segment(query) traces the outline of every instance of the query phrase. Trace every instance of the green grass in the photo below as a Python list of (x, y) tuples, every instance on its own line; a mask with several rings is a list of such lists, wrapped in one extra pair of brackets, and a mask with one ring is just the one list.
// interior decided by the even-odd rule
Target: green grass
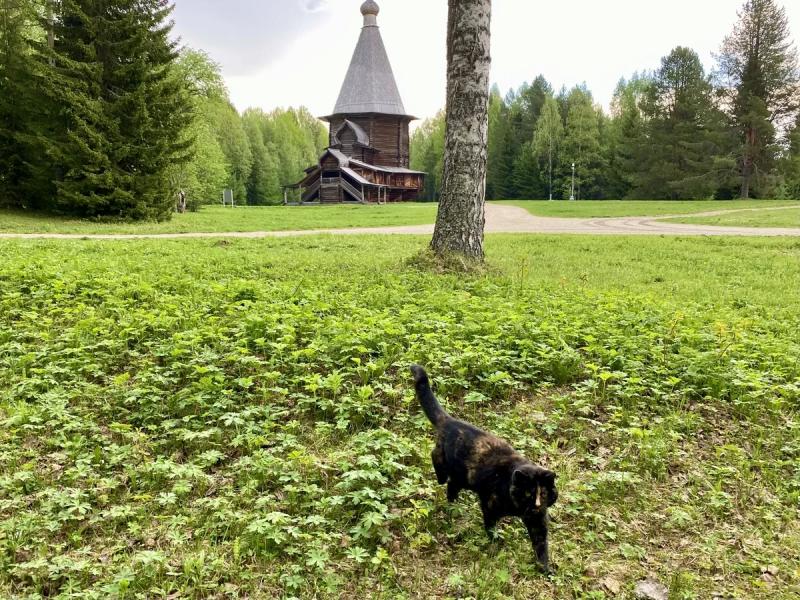
[(700, 217), (676, 219), (676, 222), (684, 223), (710, 225), (748, 227), (773, 227), (800, 228), (800, 207), (783, 210), (770, 210), (735, 213), (710, 217)]
[[(601, 238), (573, 236), (489, 236), (490, 272), (486, 277), (438, 276), (405, 266), (428, 242), (420, 237), (320, 237), (280, 240), (0, 241), (0, 598), (212, 598), (609, 598), (617, 584), (628, 598), (636, 581), (652, 573), (671, 587), (671, 598), (796, 598), (800, 590), (800, 419), (800, 242), (780, 239)], [(550, 579), (537, 574), (520, 523), (505, 523), (500, 547), (487, 547), (474, 497), (449, 506), (429, 464), (433, 433), (413, 398), (406, 367), (414, 360), (426, 364), (449, 411), (505, 436), (529, 456), (557, 470), (561, 496), (554, 508), (551, 545), (557, 572)]]
[(160, 223), (151, 222), (139, 223), (105, 223), (4, 210), (0, 209), (0, 232), (9, 233), (117, 234), (149, 234), (202, 232), (206, 233), (301, 230), (336, 228), (374, 227), (429, 224), (435, 222), (437, 205), (430, 203), (405, 203), (388, 205), (356, 205), (277, 207), (241, 207), (234, 209), (217, 206), (205, 206), (200, 212), (174, 216), (171, 221)]
[(572, 201), (501, 201), (501, 203), (524, 208), (534, 215), (545, 217), (580, 218), (604, 218), (634, 216), (653, 216), (680, 215), (725, 210), (794, 205), (795, 201), (738, 201)]

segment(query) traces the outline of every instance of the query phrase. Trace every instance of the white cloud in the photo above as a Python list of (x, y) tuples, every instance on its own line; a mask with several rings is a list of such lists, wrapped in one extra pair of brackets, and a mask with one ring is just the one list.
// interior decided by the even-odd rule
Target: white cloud
[(306, 11), (311, 13), (323, 11), (328, 9), (329, 5), (329, 0), (301, 0), (301, 4)]

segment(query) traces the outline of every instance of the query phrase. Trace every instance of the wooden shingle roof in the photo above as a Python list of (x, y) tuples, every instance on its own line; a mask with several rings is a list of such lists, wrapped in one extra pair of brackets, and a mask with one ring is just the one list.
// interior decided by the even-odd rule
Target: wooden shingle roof
[(364, 19), (364, 25), (334, 110), (333, 115), (373, 113), (403, 116), (407, 116), (377, 22), (378, 7), (374, 0), (368, 0), (361, 8)]

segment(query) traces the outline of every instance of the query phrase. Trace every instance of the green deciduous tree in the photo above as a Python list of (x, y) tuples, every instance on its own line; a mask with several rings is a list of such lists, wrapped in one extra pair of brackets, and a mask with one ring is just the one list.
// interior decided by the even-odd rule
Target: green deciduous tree
[(244, 128), (248, 138), (253, 157), (253, 165), (247, 185), (247, 196), (248, 204), (253, 205), (278, 204), (282, 201), (281, 194), (281, 186), (278, 174), (278, 163), (274, 146), (268, 144), (265, 139), (266, 127), (269, 117), (259, 109), (248, 109), (242, 116)]
[(741, 177), (740, 196), (744, 198), (768, 195), (775, 187), (775, 176), (776, 159), (780, 150), (776, 143), (779, 131), (790, 123), (800, 106), (800, 94), (797, 53), (791, 41), (788, 18), (784, 9), (773, 0), (747, 0), (739, 14), (739, 19), (732, 33), (725, 39), (719, 57), (719, 74), (729, 113), (738, 131), (740, 139), (739, 162)]
[(434, 118), (424, 121), (413, 133), (411, 137), (411, 169), (427, 172), (424, 191), (420, 199), (438, 201), (441, 190), (445, 134), (445, 121), (444, 112), (440, 112)]
[(533, 151), (542, 171), (546, 173), (547, 180), (548, 197), (551, 201), (554, 197), (554, 169), (558, 168), (560, 158), (559, 154), (564, 138), (564, 127), (557, 103), (553, 96), (549, 95), (546, 100), (539, 118), (533, 141)]
[(603, 183), (604, 171), (607, 167), (607, 160), (603, 153), (600, 123), (601, 111), (594, 103), (591, 94), (584, 85), (572, 89), (567, 96), (566, 101), (567, 112), (565, 130), (561, 185), (563, 196), (569, 198), (572, 184), (572, 164), (575, 163), (575, 199), (598, 199), (603, 197)]
[(227, 187), (233, 190), (235, 200), (240, 203), (244, 203), (247, 198), (247, 183), (250, 177), (253, 165), (253, 154), (240, 115), (228, 98), (210, 100), (205, 107), (206, 118), (213, 128), (218, 141), (226, 159), (228, 176)]
[(189, 162), (173, 165), (172, 174), (175, 185), (186, 193), (189, 210), (197, 210), (201, 205), (219, 202), (223, 190), (230, 181), (230, 169), (225, 155), (218, 141), (208, 108), (210, 104), (216, 101), (227, 101), (228, 93), (221, 74), (221, 68), (204, 52), (185, 47), (180, 53), (177, 65), (177, 71), (189, 91), (192, 105), (192, 123), (185, 134), (193, 147), (192, 157)]

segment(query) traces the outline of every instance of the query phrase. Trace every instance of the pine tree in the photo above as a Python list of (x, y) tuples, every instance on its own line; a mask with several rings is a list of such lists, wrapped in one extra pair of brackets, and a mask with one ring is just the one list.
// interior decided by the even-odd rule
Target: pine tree
[(712, 87), (697, 53), (688, 48), (678, 47), (663, 59), (648, 88), (643, 105), (646, 136), (645, 142), (639, 146), (636, 170), (633, 175), (635, 195), (644, 198), (685, 199), (711, 199), (733, 166), (726, 154), (723, 117), (714, 105)]
[(741, 177), (741, 198), (749, 198), (752, 192), (762, 196), (769, 193), (779, 148), (776, 143), (777, 132), (791, 122), (800, 106), (800, 78), (797, 53), (791, 42), (788, 18), (784, 9), (773, 0), (747, 0), (739, 14), (739, 20), (733, 31), (724, 41), (719, 59), (719, 68), (724, 92), (728, 97), (729, 112), (740, 134), (739, 162)]
[(58, 167), (53, 173), (57, 191), (54, 206), (57, 210), (90, 217), (101, 216), (131, 219), (168, 219), (175, 205), (175, 190), (170, 177), (172, 165), (189, 160), (191, 143), (184, 134), (192, 119), (187, 89), (174, 68), (177, 57), (176, 43), (170, 40), (171, 25), (167, 21), (173, 8), (163, 0), (61, 0), (52, 26), (53, 47), (40, 53), (41, 86), (53, 106), (58, 107), (51, 128), (39, 132), (39, 141), (51, 162)]

